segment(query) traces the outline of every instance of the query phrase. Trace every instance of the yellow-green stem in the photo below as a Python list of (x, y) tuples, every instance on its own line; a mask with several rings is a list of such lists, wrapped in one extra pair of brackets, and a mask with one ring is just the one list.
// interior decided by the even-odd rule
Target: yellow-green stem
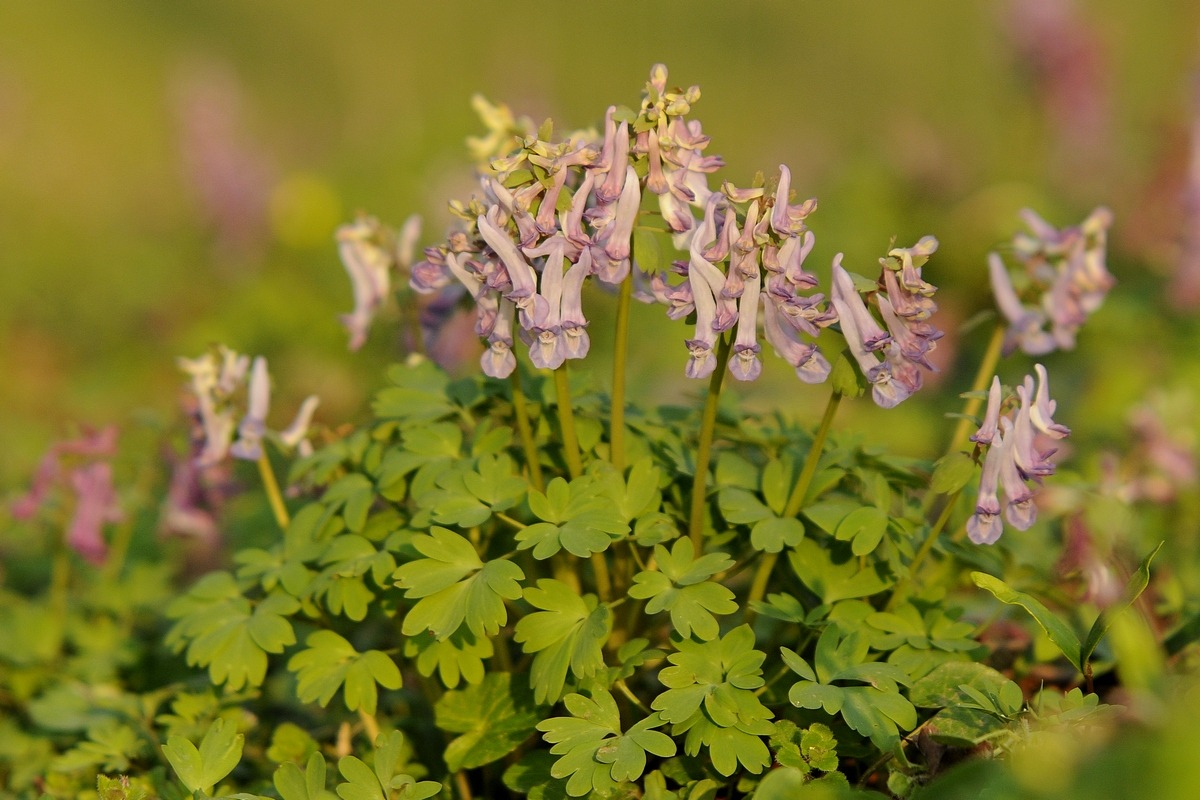
[(283, 500), (281, 491), (268, 457), (264, 448), (257, 462), (263, 485), (277, 523), (281, 530), (286, 531), (291, 520)]
[(720, 394), (731, 348), (731, 342), (728, 336), (720, 336), (716, 357), (716, 366), (711, 376), (702, 416), (700, 436), (697, 448), (689, 518), (689, 534), (698, 556), (702, 550), (702, 537), (708, 472)]
[(563, 365), (554, 370), (554, 376), (561, 436), (564, 453), (569, 475), (573, 479), (579, 477), (582, 473), (582, 460), (577, 436), (568, 380), (567, 365)]
[(630, 272), (622, 283), (620, 288), (615, 322), (613, 372), (613, 384), (610, 414), (610, 458), (612, 465), (622, 472), (625, 467), (625, 398), (629, 320), (632, 292), (632, 266)]
[(540, 492), (544, 492), (545, 486), (540, 464), (540, 454), (533, 437), (526, 400), (523, 390), (519, 367), (511, 373), (511, 385), (514, 409), (518, 430), (530, 475), (530, 480), (534, 488)]
[[(842, 397), (841, 393), (834, 391), (830, 396), (820, 423), (796, 483), (793, 488), (783, 512), (783, 518), (795, 517), (801, 509), (823, 452), (825, 442)], [(755, 615), (752, 604), (762, 600), (773, 570), (779, 558), (779, 553), (765, 553), (759, 565), (752, 582), (746, 605), (745, 618), (747, 622), (752, 622)]]
[(378, 738), (380, 733), (378, 722), (373, 715), (360, 708), (359, 713), (360, 720), (363, 726), (364, 732), (370, 742), (374, 744)]
[(943, 530), (953, 512), (961, 492), (961, 489), (948, 496), (944, 508), (918, 551), (909, 565), (908, 576), (899, 580), (894, 586), (885, 610), (890, 611), (904, 596), (902, 590), (906, 588), (906, 584), (912, 581), (916, 574), (917, 570), (932, 550), (937, 538)]

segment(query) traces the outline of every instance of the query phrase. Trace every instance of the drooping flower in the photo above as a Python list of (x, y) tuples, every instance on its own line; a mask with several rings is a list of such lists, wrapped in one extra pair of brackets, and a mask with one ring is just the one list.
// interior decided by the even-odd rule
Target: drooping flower
[(851, 353), (871, 387), (873, 400), (882, 408), (893, 408), (909, 396), (910, 390), (895, 379), (889, 360), (880, 361), (875, 352), (891, 344), (891, 338), (878, 324), (870, 314), (857, 290), (849, 273), (841, 266), (842, 254), (838, 253), (834, 260), (831, 301), (836, 309), (842, 332)]
[(378, 310), (387, 300), (391, 285), (390, 273), (396, 267), (407, 273), (411, 269), (413, 252), (420, 229), (420, 218), (416, 216), (409, 217), (396, 235), (389, 231), (375, 218), (363, 216), (353, 223), (340, 226), (335, 235), (341, 260), (351, 281), (355, 303), (354, 311), (339, 318), (350, 334), (349, 350), (356, 351), (365, 343), (368, 329)]
[(966, 525), (971, 541), (980, 544), (993, 544), (1001, 534), (999, 491), (1004, 495), (1003, 517), (1008, 523), (1019, 530), (1027, 530), (1037, 518), (1034, 487), (1044, 478), (1054, 473), (1056, 465), (1048, 459), (1053, 451), (1038, 451), (1035, 436), (1040, 433), (1059, 440), (1070, 433), (1065, 426), (1054, 423), (1050, 417), (1057, 405), (1049, 398), (1047, 375), (1041, 364), (1034, 366), (1039, 383), (1036, 397), (1033, 378), (1028, 376), (1016, 388), (1018, 406), (1002, 416), (1002, 390), (998, 377), (993, 377), (986, 413), (978, 431), (971, 439), (977, 448), (987, 448), (975, 512)]
[(1017, 234), (1013, 241), (1013, 253), (1024, 269), (1026, 303), (1023, 299), (1002, 260), (995, 252), (988, 256), (989, 276), (998, 307), (1009, 324), (1004, 349), (1006, 355), (1019, 347), (1028, 354), (1039, 355), (1058, 349), (1071, 349), (1075, 346), (1076, 334), (1087, 318), (1099, 308), (1115, 281), (1105, 266), (1107, 230), (1112, 221), (1111, 211), (1098, 207), (1081, 225), (1058, 230), (1027, 209), (1021, 214), (1031, 232)]
[[(247, 407), (239, 426), (235, 421), (239, 409), (234, 397), (244, 382), (250, 358), (220, 345), (216, 351), (194, 359), (178, 358), (179, 367), (190, 376), (191, 389), (196, 399), (204, 441), (197, 463), (200, 468), (212, 467), (230, 455), (240, 459), (256, 460), (262, 456), (262, 441), (270, 432), (265, 424), (270, 402), (269, 377), (266, 360), (260, 356), (254, 360), (249, 383)], [(303, 402), (298, 415), (282, 434), (273, 434), (278, 442), (286, 447), (294, 447), (302, 454), (308, 452), (307, 431), (318, 401), (314, 395)]]

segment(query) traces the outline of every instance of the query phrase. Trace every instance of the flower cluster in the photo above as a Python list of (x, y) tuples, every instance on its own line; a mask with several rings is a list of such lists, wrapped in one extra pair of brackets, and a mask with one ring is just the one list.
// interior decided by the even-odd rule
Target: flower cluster
[(910, 248), (892, 248), (886, 258), (880, 259), (882, 271), (874, 297), (885, 327), (878, 324), (855, 287), (854, 279), (841, 266), (841, 253), (834, 259), (832, 301), (842, 332), (850, 351), (872, 388), (873, 399), (880, 407), (891, 408), (918, 391), (923, 382), (922, 369), (934, 370), (927, 357), (943, 334), (929, 321), (937, 306), (932, 300), (937, 288), (923, 279), (922, 266), (937, 249), (938, 243), (934, 237), (926, 235)]
[[(253, 359), (220, 345), (217, 350), (194, 359), (178, 358), (179, 367), (190, 376), (191, 389), (198, 403), (198, 415), (204, 431), (204, 445), (196, 461), (198, 466), (207, 467), (220, 462), (228, 455), (247, 460), (257, 460), (263, 455), (262, 440), (270, 434), (287, 449), (297, 448), (302, 454), (310, 448), (306, 438), (311, 419), (319, 402), (316, 396), (306, 397), (292, 423), (284, 431), (270, 432), (265, 425), (270, 403), (270, 381), (265, 358), (260, 356)], [(247, 409), (240, 423), (236, 423), (237, 409), (233, 399), (248, 378)]]
[[(589, 341), (581, 291), (589, 277), (609, 286), (633, 280), (639, 300), (666, 305), (670, 319), (694, 318), (685, 374), (698, 379), (711, 375), (727, 356), (730, 373), (738, 380), (754, 380), (762, 372), (760, 334), (806, 383), (823, 382), (831, 368), (814, 341), (822, 330), (842, 318), (842, 330), (881, 407), (893, 407), (921, 386), (921, 368), (932, 369), (926, 357), (940, 334), (929, 322), (935, 289), (921, 278), (921, 266), (938, 246), (935, 239), (926, 236), (915, 247), (891, 250), (874, 296), (887, 330), (880, 328), (837, 259), (832, 305), (817, 289), (818, 278), (804, 267), (816, 239), (805, 223), (817, 201), (791, 202), (791, 172), (782, 165), (773, 187), (760, 181), (753, 188), (710, 187), (708, 176), (725, 166), (721, 157), (707, 154), (709, 139), (689, 114), (700, 90), (668, 89), (666, 67), (654, 66), (638, 111), (610, 106), (605, 115), (603, 135), (577, 131), (556, 142), (548, 123), (534, 135), (503, 108), (482, 104), (490, 135), (472, 142), (473, 152), (484, 161), (478, 196), (450, 205), (463, 224), (411, 266), (410, 286), (419, 293), (469, 297), (476, 314), (475, 332), (487, 343), (480, 363), (487, 376), (505, 378), (516, 368), (515, 339), (525, 342), (533, 366), (549, 370), (588, 354)], [(633, 232), (645, 194), (656, 196), (659, 215), (676, 248), (688, 254), (669, 271), (644, 272), (633, 258)], [(394, 263), (376, 228), (345, 227), (339, 235), (345, 259), (359, 253), (358, 262)], [(727, 355), (721, 355), (720, 340), (729, 336)]]
[(1003, 393), (998, 376), (992, 379), (984, 421), (970, 440), (986, 450), (975, 512), (967, 523), (968, 536), (976, 544), (993, 544), (1003, 532), (999, 494), (1002, 489), (1007, 501), (1003, 517), (1018, 530), (1027, 530), (1036, 519), (1035, 494), (1029, 483), (1040, 484), (1042, 479), (1056, 470), (1049, 458), (1056, 450), (1040, 450), (1035, 446), (1037, 433), (1056, 441), (1068, 437), (1070, 430), (1052, 419), (1057, 404), (1050, 399), (1047, 374), (1043, 365), (1036, 364), (1037, 382), (1029, 375), (1016, 387), (1017, 409), (1002, 416)]
[[(39, 464), (30, 490), (13, 504), (11, 511), (14, 518), (24, 520), (32, 518), (47, 502), (55, 485), (67, 485), (75, 496), (75, 506), (65, 539), (69, 547), (94, 564), (102, 564), (108, 554), (103, 534), (103, 525), (120, 522), (125, 518), (119, 506), (113, 483), (113, 473), (109, 459), (116, 454), (118, 431), (113, 425), (99, 430), (88, 430), (78, 439), (55, 443), (46, 453)], [(71, 462), (70, 470), (64, 470), (63, 460)]]
[(1009, 324), (1003, 351), (1007, 354), (1018, 348), (1031, 355), (1041, 355), (1057, 349), (1074, 349), (1077, 331), (1090, 314), (1098, 309), (1115, 281), (1106, 266), (1106, 237), (1113, 218), (1108, 209), (1101, 207), (1092, 212), (1079, 226), (1057, 230), (1028, 208), (1021, 213), (1031, 232), (1015, 235), (1012, 246), (1013, 255), (1023, 268), (1015, 281), (999, 255), (991, 252), (988, 258), (991, 283), (998, 307)]

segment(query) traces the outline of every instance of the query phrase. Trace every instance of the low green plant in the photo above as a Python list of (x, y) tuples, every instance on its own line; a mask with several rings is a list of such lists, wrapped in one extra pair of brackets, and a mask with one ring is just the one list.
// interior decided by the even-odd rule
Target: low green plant
[[(248, 412), (235, 430), (236, 392), (251, 363), (227, 349), (184, 364), (199, 400), (200, 462), (212, 468), (228, 454), (257, 463), (279, 532), (264, 546), (239, 546), (228, 569), (207, 573), (173, 600), (163, 569), (118, 563), (76, 577), (90, 625), (64, 629), (66, 577), (58, 575), (40, 602), (2, 597), (5, 702), (22, 711), (0, 744), (6, 792), (75, 796), (97, 773), (104, 798), (267, 796), (291, 800), (419, 800), (426, 797), (659, 798), (930, 796), (951, 756), (1019, 753), (1029, 740), (1058, 725), (1103, 726), (1114, 711), (1093, 692), (1094, 679), (1112, 669), (1101, 640), (1114, 624), (1137, 637), (1132, 606), (1150, 582), (1151, 552), (1081, 638), (1081, 615), (1058, 611), (999, 577), (1014, 555), (999, 539), (1004, 522), (1023, 530), (1035, 524), (1034, 487), (1055, 470), (1043, 442), (1064, 438), (1043, 368), (1008, 391), (994, 375), (1004, 351), (1067, 346), (1112, 283), (1103, 267), (1105, 213), (1062, 232), (1031, 216), (1032, 234), (1016, 238), (1012, 253), (1030, 272), (1015, 288), (997, 255), (990, 266), (1002, 310), (946, 455), (934, 464), (890, 453), (864, 435), (836, 430), (837, 409), (866, 395), (887, 409), (918, 393), (936, 339), (934, 287), (922, 273), (938, 242), (887, 248), (877, 277), (852, 274), (835, 258), (828, 302), (805, 267), (815, 201), (792, 204), (788, 169), (748, 188), (707, 186), (720, 164), (690, 113), (700, 91), (667, 88), (665, 68), (655, 66), (639, 109), (610, 107), (604, 135), (534, 126), (483, 103), (489, 134), (471, 144), (483, 174), (481, 194), (451, 206), (463, 223), (413, 264), (414, 223), (395, 233), (365, 217), (338, 234), (359, 305), (345, 319), (357, 346), (399, 267), (410, 281), (403, 299), (433, 345), (455, 334), (442, 324), (456, 306), (476, 311), (484, 373), (455, 378), (421, 354), (390, 369), (369, 422), (312, 451), (304, 437), (314, 400), (285, 432), (268, 431), (266, 361), (254, 362)], [(632, 298), (665, 303), (672, 318), (692, 324), (685, 375), (708, 382), (700, 407), (647, 408), (624, 397)], [(1001, 602), (1025, 609), (1072, 670), (1035, 696), (982, 640), (996, 607), (965, 588), (967, 576)], [(762, 370), (759, 322), (765, 339), (804, 383), (828, 384), (829, 403), (817, 424), (743, 411), (721, 393), (726, 375), (752, 381)], [(572, 367), (590, 350), (581, 292), (589, 278), (617, 291), (611, 383)], [(123, 662), (117, 641), (141, 624), (207, 678), (170, 666), (170, 680), (156, 680), (152, 649)], [(289, 502), (277, 485), (264, 442), (295, 455), (286, 480), (302, 499)], [(141, 687), (94, 688), (119, 672), (141, 671)], [(978, 499), (962, 499), (978, 476)]]

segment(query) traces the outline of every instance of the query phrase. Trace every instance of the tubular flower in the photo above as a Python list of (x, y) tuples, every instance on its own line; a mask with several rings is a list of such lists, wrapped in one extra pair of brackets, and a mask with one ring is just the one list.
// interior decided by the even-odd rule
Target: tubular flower
[(239, 459), (256, 460), (262, 455), (262, 439), (270, 434), (286, 448), (294, 448), (303, 455), (311, 451), (306, 439), (311, 418), (319, 402), (315, 395), (305, 399), (294, 421), (281, 433), (270, 432), (266, 425), (270, 400), (269, 377), (266, 360), (260, 356), (254, 359), (249, 382), (247, 408), (240, 425), (235, 425), (237, 410), (234, 397), (244, 382), (250, 359), (220, 345), (218, 350), (195, 359), (178, 358), (179, 367), (191, 377), (191, 389), (196, 398), (204, 442), (196, 463), (201, 468), (211, 467), (231, 455)]
[(911, 390), (893, 375), (892, 360), (879, 361), (875, 352), (891, 344), (891, 338), (874, 320), (854, 285), (853, 280), (841, 265), (842, 253), (834, 258), (831, 299), (841, 324), (841, 330), (851, 354), (872, 387), (872, 398), (881, 408), (892, 408), (904, 400), (911, 394)]
[(1036, 521), (1037, 511), (1033, 486), (1040, 484), (1043, 478), (1054, 473), (1056, 465), (1048, 459), (1054, 450), (1037, 450), (1036, 436), (1040, 434), (1053, 439), (1062, 439), (1070, 430), (1050, 419), (1056, 405), (1049, 397), (1046, 370), (1039, 364), (1034, 367), (1038, 378), (1038, 389), (1034, 395), (1034, 379), (1028, 375), (1016, 388), (1017, 408), (1002, 416), (1002, 391), (998, 377), (993, 378), (985, 417), (978, 431), (971, 439), (978, 447), (987, 447), (975, 514), (968, 520), (967, 531), (972, 541), (978, 544), (993, 544), (1002, 532), (998, 492), (1002, 491), (1005, 498), (1003, 518), (1018, 530), (1027, 530)]
[(386, 302), (390, 287), (390, 274), (394, 267), (409, 273), (415, 243), (420, 231), (420, 217), (412, 216), (404, 223), (399, 232), (391, 232), (375, 218), (362, 216), (356, 222), (340, 226), (335, 235), (341, 260), (351, 281), (355, 303), (354, 311), (340, 317), (340, 321), (350, 334), (349, 350), (356, 351), (365, 343), (368, 329), (379, 308)]
[(997, 304), (1009, 324), (1005, 345), (1006, 354), (1018, 348), (1032, 355), (1040, 355), (1056, 349), (1073, 349), (1079, 328), (1099, 308), (1115, 280), (1105, 267), (1107, 231), (1112, 222), (1111, 211), (1099, 207), (1078, 226), (1057, 230), (1027, 208), (1021, 214), (1031, 232), (1017, 234), (1012, 242), (1013, 254), (1024, 270), (1020, 292), (998, 255), (989, 253), (989, 273)]

